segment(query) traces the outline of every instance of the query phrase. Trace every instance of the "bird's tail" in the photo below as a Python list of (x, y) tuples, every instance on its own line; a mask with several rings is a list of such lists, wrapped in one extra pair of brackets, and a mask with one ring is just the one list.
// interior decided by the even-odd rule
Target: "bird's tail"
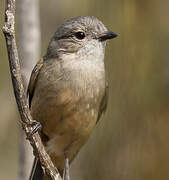
[[(39, 160), (37, 160), (39, 159), (35, 157), (32, 168), (31, 173), (29, 179), (30, 180), (50, 180), (50, 178), (46, 175), (44, 175), (43, 170), (41, 166), (41, 164)], [(59, 168), (58, 170), (59, 172), (62, 178), (63, 178), (64, 170), (65, 169), (60, 170)]]
[(35, 158), (33, 164), (31, 172), (29, 179), (30, 180), (43, 180), (44, 178), (43, 172), (40, 162), (37, 158)]

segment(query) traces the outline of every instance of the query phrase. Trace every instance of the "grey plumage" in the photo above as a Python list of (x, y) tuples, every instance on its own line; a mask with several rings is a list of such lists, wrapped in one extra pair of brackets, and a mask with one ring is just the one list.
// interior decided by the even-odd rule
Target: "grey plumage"
[(65, 166), (65, 158), (68, 158), (71, 162), (80, 149), (85, 143), (90, 135), (93, 128), (100, 117), (103, 111), (105, 111), (107, 102), (107, 96), (105, 75), (104, 62), (104, 52), (107, 38), (108, 39), (114, 38), (116, 36), (113, 32), (108, 32), (103, 23), (96, 18), (87, 16), (79, 16), (81, 17), (74, 18), (67, 21), (59, 27), (50, 42), (45, 56), (37, 64), (32, 73), (29, 86), (29, 98), (32, 117), (41, 123), (43, 128), (42, 131), (42, 139), (47, 151), (51, 157), (52, 161), (62, 174)]

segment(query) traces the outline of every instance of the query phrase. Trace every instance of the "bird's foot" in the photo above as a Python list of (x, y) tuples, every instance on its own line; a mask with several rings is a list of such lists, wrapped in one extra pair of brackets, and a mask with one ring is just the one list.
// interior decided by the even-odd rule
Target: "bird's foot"
[(42, 125), (40, 124), (41, 123), (35, 120), (31, 120), (31, 121), (30, 125), (31, 129), (27, 136), (28, 139), (34, 134), (42, 129)]

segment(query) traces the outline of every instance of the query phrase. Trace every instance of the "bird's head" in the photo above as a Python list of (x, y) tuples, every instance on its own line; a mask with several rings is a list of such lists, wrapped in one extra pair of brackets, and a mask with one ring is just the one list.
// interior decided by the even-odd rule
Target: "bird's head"
[(51, 58), (55, 57), (59, 57), (64, 54), (75, 54), (86, 55), (94, 53), (98, 51), (98, 48), (103, 50), (104, 51), (106, 40), (114, 38), (117, 36), (114, 32), (108, 31), (107, 29), (101, 21), (94, 17), (86, 16), (78, 16), (80, 17), (73, 18), (60, 25), (52, 38), (49, 44), (46, 56)]

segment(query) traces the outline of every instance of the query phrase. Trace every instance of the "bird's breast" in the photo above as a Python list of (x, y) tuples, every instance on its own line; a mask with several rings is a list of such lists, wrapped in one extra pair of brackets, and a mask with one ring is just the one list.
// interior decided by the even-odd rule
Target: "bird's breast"
[(105, 82), (104, 65), (98, 67), (94, 64), (88, 62), (86, 63), (78, 63), (74, 64), (74, 62), (54, 64), (49, 62), (44, 65), (38, 77), (34, 94), (31, 105), (31, 111), (33, 118), (39, 121), (42, 125), (44, 134), (47, 135), (50, 140), (47, 147), (48, 152), (53, 153), (58, 156), (66, 152), (70, 153), (70, 158), (72, 159), (74, 154), (78, 152), (81, 146), (85, 143), (93, 128), (96, 123), (98, 115), (100, 105), (105, 89)]

